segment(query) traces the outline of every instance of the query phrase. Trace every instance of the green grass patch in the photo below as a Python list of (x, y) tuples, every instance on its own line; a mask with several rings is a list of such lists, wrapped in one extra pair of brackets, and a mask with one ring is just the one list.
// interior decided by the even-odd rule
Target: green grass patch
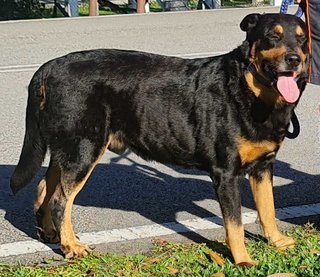
[(38, 277), (53, 276), (81, 276), (85, 277), (96, 276), (202, 276), (212, 277), (213, 276), (252, 276), (257, 277), (280, 273), (293, 274), (288, 276), (320, 276), (320, 232), (310, 225), (296, 228), (288, 234), (295, 238), (297, 243), (296, 248), (284, 251), (279, 251), (274, 247), (262, 241), (248, 240), (247, 245), (248, 250), (253, 259), (257, 261), (258, 265), (248, 268), (243, 268), (233, 265), (229, 252), (223, 242), (215, 242), (209, 247), (204, 244), (178, 244), (160, 240), (155, 242), (152, 252), (144, 255), (140, 254), (128, 256), (122, 255), (105, 254), (93, 253), (86, 257), (74, 261), (68, 260), (62, 261), (59, 266), (51, 265), (52, 261), (47, 261), (47, 265), (40, 264), (32, 266), (18, 266), (0, 265), (0, 276), (6, 277), (23, 276), (34, 276)]
[[(89, 5), (87, 4), (83, 4), (79, 5), (79, 16), (89, 16)], [(114, 14), (116, 13), (112, 12), (110, 8), (106, 7), (101, 7), (103, 8), (99, 8), (99, 15), (109, 15)]]

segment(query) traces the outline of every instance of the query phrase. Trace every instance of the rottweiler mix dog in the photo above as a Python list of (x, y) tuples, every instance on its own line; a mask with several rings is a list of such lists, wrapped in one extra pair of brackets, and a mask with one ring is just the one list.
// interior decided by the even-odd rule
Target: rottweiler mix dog
[(40, 181), (35, 206), (40, 238), (48, 243), (60, 242), (62, 251), (68, 259), (86, 255), (90, 248), (76, 240), (71, 221), (71, 211), (75, 197), (83, 187), (97, 163), (107, 149), (119, 153), (129, 149), (146, 159), (205, 170), (210, 174), (222, 211), (227, 241), (236, 264), (249, 265), (253, 263), (245, 248), (244, 229), (241, 218), (240, 181), (248, 174), (264, 235), (277, 247), (285, 247), (294, 245), (294, 240), (281, 234), (276, 227), (272, 184), (273, 168), (276, 154), (286, 134), (293, 112), (306, 85), (309, 58), (305, 22), (292, 15), (270, 14), (249, 14), (243, 20), (239, 27), (246, 32), (246, 38), (240, 46), (225, 55), (195, 59), (185, 59), (140, 52), (105, 49), (76, 52), (47, 62), (35, 73), (30, 83), (26, 119), (26, 131), (20, 159), (11, 179), (11, 188), (15, 194), (31, 181), (40, 167), (47, 151), (51, 152), (51, 160), (45, 177)]

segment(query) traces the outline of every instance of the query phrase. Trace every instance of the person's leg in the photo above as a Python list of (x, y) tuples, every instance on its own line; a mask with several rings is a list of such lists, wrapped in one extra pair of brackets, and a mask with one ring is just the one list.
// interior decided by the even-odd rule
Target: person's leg
[(145, 13), (145, 8), (146, 0), (137, 0), (137, 13)]
[(320, 13), (320, 0), (306, 0), (308, 1), (306, 10), (306, 14), (308, 27), (310, 31), (311, 45), (311, 49), (312, 57), (311, 61), (310, 78), (310, 82), (317, 85), (320, 85), (320, 19), (319, 21)]

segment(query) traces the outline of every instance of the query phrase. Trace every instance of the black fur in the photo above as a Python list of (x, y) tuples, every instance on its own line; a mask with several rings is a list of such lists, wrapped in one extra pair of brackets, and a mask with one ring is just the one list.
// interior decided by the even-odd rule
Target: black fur
[(43, 138), (40, 133), (39, 118), (39, 103), (36, 92), (39, 91), (39, 85), (35, 82), (31, 82), (29, 86), (29, 92), (28, 105), (26, 117), (26, 129), (23, 146), (19, 162), (17, 166), (11, 179), (11, 188), (14, 194), (16, 193), (33, 179), (36, 173), (41, 166), (44, 159), (46, 153), (47, 147)]
[[(269, 141), (279, 145), (284, 138), (295, 104), (289, 104), (284, 101), (267, 103), (263, 98), (258, 97), (249, 89), (245, 74), (251, 60), (252, 48), (255, 44), (255, 52), (285, 46), (288, 52), (294, 52), (300, 49), (308, 58), (306, 38), (296, 36), (295, 30), (298, 25), (306, 32), (305, 24), (295, 16), (274, 14), (254, 14), (246, 17), (240, 25), (242, 30), (247, 32), (246, 39), (241, 45), (229, 53), (221, 56), (197, 59), (184, 59), (132, 51), (104, 49), (77, 52), (52, 60), (45, 64), (34, 74), (29, 87), (26, 133), (24, 144), (19, 163), (11, 179), (11, 188), (15, 193), (26, 185), (36, 173), (41, 164), (46, 150), (50, 150), (51, 158), (60, 166), (71, 189), (73, 184), (82, 180), (98, 157), (111, 134), (122, 146), (116, 147), (111, 144), (109, 148), (119, 153), (128, 148), (144, 158), (188, 167), (194, 167), (208, 171), (213, 180), (224, 216), (241, 224), (239, 182), (246, 173), (254, 172), (257, 177), (268, 168), (272, 168), (274, 157), (279, 147), (269, 153), (262, 152), (253, 161), (242, 163), (237, 140), (240, 136), (251, 142)], [(277, 62), (263, 60), (261, 66), (263, 75), (268, 78), (277, 78)], [(301, 93), (306, 85), (307, 75), (306, 70), (302, 70), (297, 81)], [(280, 38), (272, 32), (277, 23), (283, 26), (285, 37)], [(41, 85), (45, 93), (39, 94)]]

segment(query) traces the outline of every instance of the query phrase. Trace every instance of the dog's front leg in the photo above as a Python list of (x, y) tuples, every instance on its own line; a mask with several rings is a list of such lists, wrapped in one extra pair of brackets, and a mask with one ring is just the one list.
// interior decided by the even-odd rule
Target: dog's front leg
[(239, 185), (240, 177), (234, 176), (228, 172), (223, 172), (223, 170), (215, 170), (211, 177), (213, 181), (220, 205), (223, 216), (226, 233), (226, 240), (230, 248), (233, 257), (236, 264), (244, 266), (250, 266), (255, 264), (250, 257), (246, 249), (244, 239), (244, 229), (241, 218), (241, 206), (240, 189)]
[(294, 246), (294, 241), (292, 238), (282, 235), (279, 231), (276, 224), (275, 215), (275, 210), (273, 192), (273, 161), (266, 166), (258, 166), (250, 173), (249, 178), (250, 185), (252, 190), (258, 213), (261, 225), (263, 229), (264, 235), (269, 241), (279, 248), (286, 248)]

